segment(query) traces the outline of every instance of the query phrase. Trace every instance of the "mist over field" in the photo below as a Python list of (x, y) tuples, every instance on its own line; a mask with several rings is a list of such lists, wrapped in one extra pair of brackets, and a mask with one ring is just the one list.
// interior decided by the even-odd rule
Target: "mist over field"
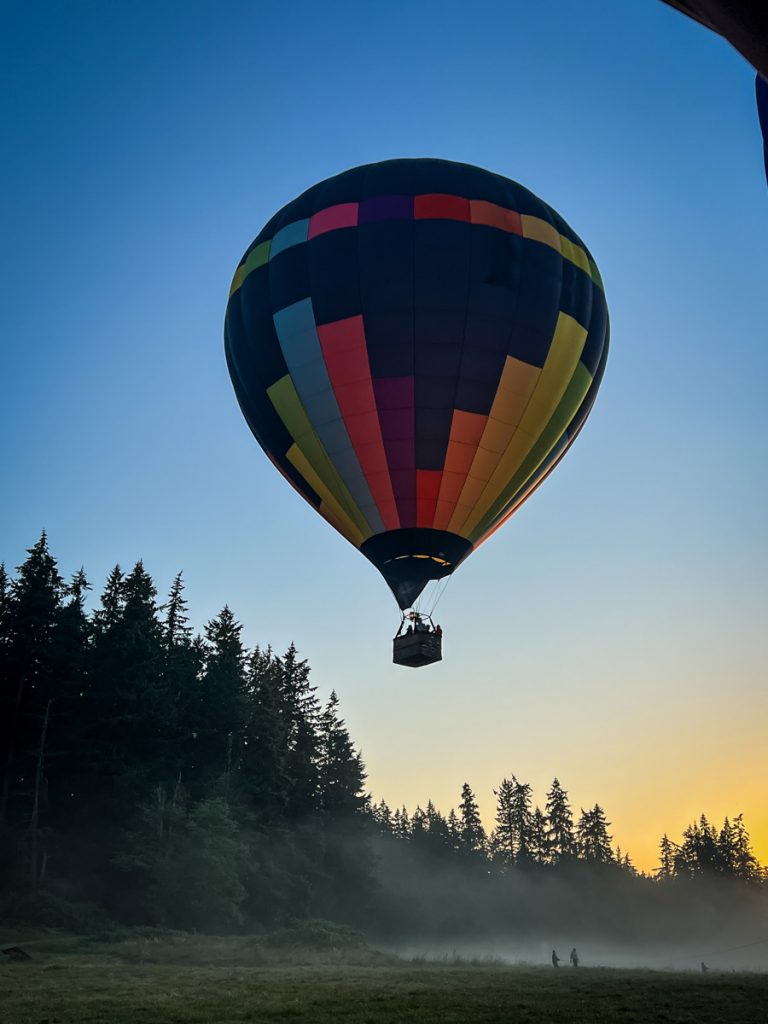
[[(764, 890), (712, 879), (687, 884), (672, 880), (663, 883), (575, 863), (558, 874), (511, 872), (501, 879), (481, 870), (457, 869), (414, 857), (407, 851), (393, 852), (385, 841), (374, 877), (383, 888), (383, 914), (407, 924), (399, 940), (387, 945), (403, 955), (433, 958), (500, 958), (510, 963), (549, 964), (553, 948), (561, 959), (560, 969), (571, 970), (567, 957), (575, 946), (582, 966), (638, 967), (700, 971), (702, 961), (712, 970), (768, 970), (768, 899)], [(381, 928), (381, 918), (371, 923)]]
[[(765, 954), (747, 950), (711, 954), (694, 943), (664, 946), (663, 942), (653, 945), (635, 945), (619, 942), (613, 944), (596, 940), (578, 948), (581, 963), (579, 970), (601, 967), (624, 969), (637, 969), (700, 972), (702, 960), (706, 965), (709, 972), (765, 972), (768, 968), (768, 959)], [(552, 947), (566, 961), (560, 965), (560, 970), (573, 970), (568, 963), (568, 954), (572, 946), (572, 936), (562, 936), (560, 941), (520, 942), (513, 939), (482, 943), (465, 942), (460, 937), (445, 944), (407, 944), (395, 950), (407, 959), (424, 957), (428, 961), (458, 960), (473, 961), (490, 961), (499, 959), (509, 964), (536, 965), (549, 965)]]

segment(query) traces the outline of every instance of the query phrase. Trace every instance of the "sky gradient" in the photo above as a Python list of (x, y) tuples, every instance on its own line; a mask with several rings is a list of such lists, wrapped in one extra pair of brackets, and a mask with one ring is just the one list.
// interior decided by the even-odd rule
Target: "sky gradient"
[[(763, 752), (768, 710), (768, 450), (765, 248), (768, 208), (751, 70), (729, 45), (655, 0), (553, 3), (464, 4), (187, 4), (182, 19), (172, 6), (6, 3), (0, 14), (0, 108), (7, 147), (2, 163), (0, 411), (3, 479), (0, 558), (15, 567), (44, 527), (65, 574), (84, 564), (97, 591), (115, 561), (127, 566), (141, 556), (163, 592), (182, 568), (196, 627), (229, 603), (243, 624), (246, 641), (282, 649), (295, 640), (323, 697), (335, 686), (353, 737), (362, 747), (373, 795), (410, 808), (430, 798), (446, 812), (469, 780), (491, 825), (495, 785), (509, 773), (532, 783), (539, 802), (556, 774), (577, 808), (603, 804), (616, 841), (649, 868), (662, 832), (675, 837), (702, 810), (717, 821), (743, 811), (762, 861), (768, 860), (768, 761)], [(434, 156), (474, 163), (518, 180), (558, 210), (589, 247), (603, 275), (612, 326), (609, 364), (593, 414), (566, 458), (533, 498), (457, 572), (439, 606), (446, 661), (415, 673), (389, 664), (398, 609), (374, 568), (302, 502), (262, 455), (239, 412), (223, 358), (222, 323), (231, 277), (242, 253), (272, 213), (309, 186), (352, 165), (400, 156)]]

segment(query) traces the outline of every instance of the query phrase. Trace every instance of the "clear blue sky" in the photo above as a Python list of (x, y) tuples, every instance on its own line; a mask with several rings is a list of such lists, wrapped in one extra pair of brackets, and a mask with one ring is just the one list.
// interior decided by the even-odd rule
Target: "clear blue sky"
[[(490, 821), (494, 786), (510, 771), (533, 783), (538, 800), (556, 773), (577, 806), (603, 802), (618, 840), (648, 865), (660, 832), (681, 830), (694, 813), (746, 813), (762, 856), (768, 858), (764, 733), (767, 717), (768, 497), (768, 347), (765, 248), (768, 206), (750, 69), (729, 45), (655, 0), (527, 2), (100, 4), (70, 4), (5, 2), (0, 13), (2, 264), (0, 268), (2, 493), (0, 557), (14, 567), (44, 527), (66, 573), (84, 564), (98, 590), (111, 565), (143, 559), (163, 592), (182, 568), (196, 626), (229, 602), (245, 626), (246, 641), (284, 648), (294, 639), (324, 696), (336, 686), (353, 735), (363, 747), (374, 795), (413, 806), (431, 796), (446, 811), (467, 778)], [(222, 325), (229, 283), (240, 255), (271, 214), (310, 184), (352, 165), (397, 156), (438, 156), (481, 165), (520, 181), (556, 208), (588, 244), (603, 274), (612, 321), (612, 351), (597, 408), (566, 460), (521, 511), (458, 572), (440, 606), (447, 660), (417, 674), (390, 666), (389, 641), (399, 618), (390, 594), (373, 568), (300, 500), (265, 459), (241, 418), (223, 362)]]

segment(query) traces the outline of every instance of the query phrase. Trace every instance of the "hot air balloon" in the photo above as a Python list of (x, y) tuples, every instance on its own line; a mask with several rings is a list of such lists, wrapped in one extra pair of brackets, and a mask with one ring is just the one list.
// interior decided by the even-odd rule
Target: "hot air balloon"
[(268, 457), (294, 488), (380, 571), (404, 614), (395, 644), (395, 661), (418, 666), (440, 658), (441, 636), (417, 614), (407, 629), (405, 616), (429, 581), (445, 579), (512, 514), (560, 461), (586, 420), (599, 387), (608, 351), (609, 322), (601, 277), (584, 243), (552, 208), (516, 182), (474, 166), (434, 159), (402, 159), (357, 167), (313, 186), (278, 212), (249, 246), (234, 274), (225, 319), (225, 347), (229, 370), (244, 418)]
[(764, 5), (753, 0), (662, 0), (667, 4), (725, 38), (763, 77), (768, 77), (768, 19)]
[(759, 122), (763, 136), (763, 145), (765, 169), (768, 179), (768, 14), (764, 3), (757, 3), (753, 0), (662, 0), (666, 3), (726, 39), (757, 71), (755, 84)]

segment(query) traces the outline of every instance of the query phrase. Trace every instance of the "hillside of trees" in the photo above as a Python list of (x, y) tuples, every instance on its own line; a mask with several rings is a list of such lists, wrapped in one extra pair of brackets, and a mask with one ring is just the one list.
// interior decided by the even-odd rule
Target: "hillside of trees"
[(0, 909), (6, 916), (81, 930), (112, 922), (218, 931), (258, 930), (317, 916), (353, 925), (378, 938), (427, 935), (550, 934), (566, 922), (582, 934), (643, 937), (683, 933), (692, 927), (743, 930), (745, 916), (758, 922), (768, 907), (768, 873), (756, 861), (741, 814), (715, 828), (704, 815), (685, 829), (678, 842), (662, 837), (658, 869), (651, 876), (636, 871), (629, 854), (614, 847), (605, 811), (598, 805), (575, 814), (560, 781), (553, 780), (543, 808), (534, 805), (530, 786), (511, 775), (497, 785), (495, 828), (486, 834), (473, 790), (465, 783), (456, 807), (444, 815), (430, 802), (412, 811), (373, 801), (366, 788), (366, 768), (341, 715), (336, 693), (322, 704), (294, 645), (280, 656), (269, 648), (244, 649), (241, 625), (227, 606), (196, 636), (191, 628), (180, 573), (163, 601), (141, 561), (128, 572), (114, 567), (97, 602), (87, 600), (91, 586), (82, 569), (65, 582), (43, 534), (13, 575), (0, 568)]

